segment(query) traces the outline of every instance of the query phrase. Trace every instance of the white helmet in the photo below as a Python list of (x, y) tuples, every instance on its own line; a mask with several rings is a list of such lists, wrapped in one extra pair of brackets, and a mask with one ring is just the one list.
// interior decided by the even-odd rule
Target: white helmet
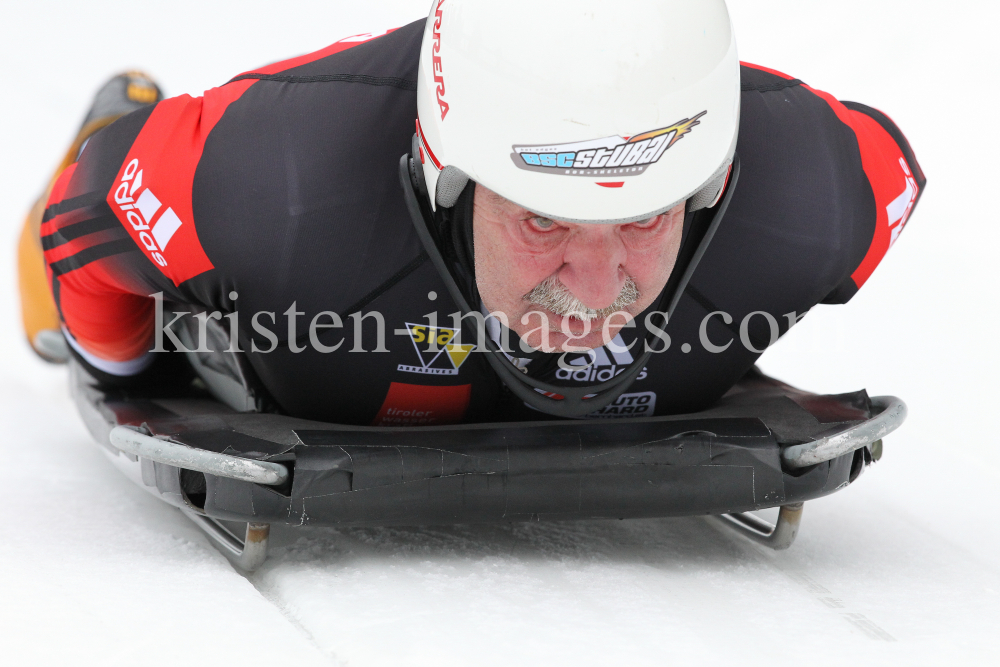
[(735, 148), (739, 121), (740, 75), (735, 40), (724, 0), (504, 0), (434, 0), (423, 38), (418, 75), (418, 137), (424, 177), (432, 206), (452, 207), (470, 179), (537, 214), (569, 222), (620, 223), (646, 219), (688, 200), (688, 211), (714, 205), (722, 191)]

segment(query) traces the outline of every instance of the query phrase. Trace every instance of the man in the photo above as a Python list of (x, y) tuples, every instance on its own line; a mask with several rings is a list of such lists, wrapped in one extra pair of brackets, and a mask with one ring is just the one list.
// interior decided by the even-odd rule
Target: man
[(276, 410), (337, 423), (399, 426), (560, 417), (633, 417), (694, 411), (710, 406), (750, 369), (763, 351), (817, 303), (844, 303), (862, 286), (905, 224), (926, 182), (905, 138), (888, 117), (861, 104), (843, 103), (782, 73), (740, 62), (723, 0), (549, 3), (479, 3), (468, 0), (436, 0), (429, 18), (378, 37), (349, 38), (318, 52), (241, 75), (198, 98), (182, 96), (147, 106), (90, 135), (84, 150), (53, 184), (39, 232), (61, 328), (76, 360), (105, 383), (156, 383), (177, 369), (170, 348), (183, 346), (167, 325), (221, 326), (248, 361)]

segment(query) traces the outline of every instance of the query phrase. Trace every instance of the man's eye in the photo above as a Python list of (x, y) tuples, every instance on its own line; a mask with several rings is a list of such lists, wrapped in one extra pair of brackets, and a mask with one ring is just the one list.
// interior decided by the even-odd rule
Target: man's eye
[(632, 226), (638, 228), (643, 229), (651, 227), (655, 225), (659, 220), (661, 216), (653, 216), (655, 217), (642, 221), (638, 221), (632, 224)]
[(535, 226), (542, 230), (548, 230), (552, 228), (554, 224), (554, 221), (550, 219), (542, 217), (536, 217), (531, 219)]

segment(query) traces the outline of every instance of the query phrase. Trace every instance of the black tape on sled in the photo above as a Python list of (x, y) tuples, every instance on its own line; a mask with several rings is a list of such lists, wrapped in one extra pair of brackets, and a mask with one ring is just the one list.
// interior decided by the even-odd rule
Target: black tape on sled
[(753, 371), (713, 408), (697, 414), (647, 418), (506, 423), (407, 428), (339, 426), (269, 414), (235, 412), (202, 393), (170, 398), (151, 398), (78, 381), (75, 386), (77, 403), (92, 432), (103, 442), (111, 428), (122, 425), (187, 446), (239, 457), (280, 463), (288, 469), (288, 480), (276, 487), (190, 471), (141, 459), (143, 483), (171, 503), (221, 520), (339, 526), (439, 524), (557, 519), (658, 517), (740, 512), (792, 504), (829, 494), (853, 481), (866, 462), (862, 449), (797, 471), (782, 469), (781, 449), (869, 419), (872, 410), (865, 391), (837, 396), (809, 395)]

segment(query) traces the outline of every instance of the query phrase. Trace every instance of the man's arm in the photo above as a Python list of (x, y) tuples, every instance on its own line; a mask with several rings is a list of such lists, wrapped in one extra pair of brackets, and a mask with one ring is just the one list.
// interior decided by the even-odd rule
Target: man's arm
[[(65, 169), (50, 193), (41, 232), (47, 275), (67, 338), (76, 357), (95, 369), (117, 377), (135, 377), (152, 363), (155, 316), (153, 294), (162, 291), (165, 301), (218, 307), (230, 290), (215, 289), (213, 265), (201, 243), (194, 214), (194, 180), (209, 136), (230, 106), (258, 81), (284, 71), (312, 63), (370, 40), (371, 36), (345, 39), (320, 51), (245, 73), (197, 98), (181, 94), (124, 117), (92, 136), (78, 161)], [(217, 221), (209, 219), (196, 221), (204, 229)]]
[(81, 159), (67, 167), (53, 185), (40, 226), (40, 235), (45, 258), (47, 276), (68, 342), (76, 357), (92, 369), (111, 376), (124, 377), (136, 376), (146, 370), (155, 359), (150, 352), (154, 322), (153, 301), (148, 295), (162, 288), (142, 263), (146, 261), (106, 200), (120, 163), (152, 110), (144, 110), (119, 121), (93, 136)]
[(838, 101), (827, 93), (804, 86), (826, 102), (841, 121), (851, 129), (857, 138), (863, 168), (875, 199), (876, 218), (874, 232), (866, 254), (850, 276), (822, 301), (827, 304), (846, 303), (866, 282), (904, 228), (925, 187), (926, 179), (905, 136), (891, 119), (880, 111), (859, 103)]

